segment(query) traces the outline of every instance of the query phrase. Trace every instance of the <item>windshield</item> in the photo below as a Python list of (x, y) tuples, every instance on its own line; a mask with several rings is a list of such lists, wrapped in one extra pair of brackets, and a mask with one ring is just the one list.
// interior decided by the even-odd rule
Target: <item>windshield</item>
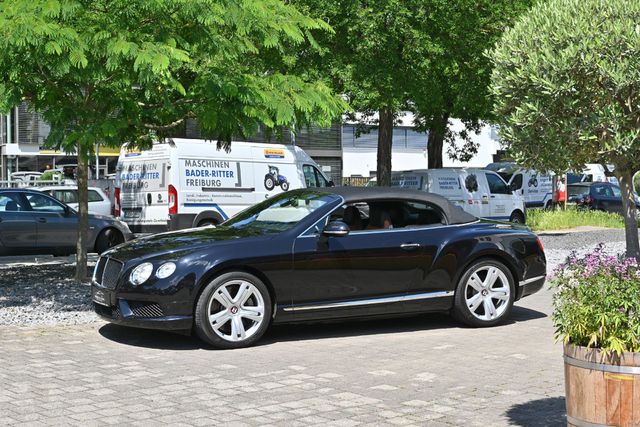
[(239, 213), (239, 214), (222, 224), (223, 226), (248, 231), (253, 231), (260, 234), (285, 231), (291, 228), (318, 209), (327, 204), (340, 199), (336, 195), (310, 191), (300, 191), (291, 193), (284, 193), (264, 201)]

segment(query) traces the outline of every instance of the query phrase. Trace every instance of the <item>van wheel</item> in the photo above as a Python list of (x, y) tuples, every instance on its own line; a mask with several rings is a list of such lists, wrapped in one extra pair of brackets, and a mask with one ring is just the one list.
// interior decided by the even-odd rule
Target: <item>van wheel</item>
[(550, 201), (546, 201), (548, 202), (546, 203), (544, 208), (547, 210), (551, 210), (553, 208), (553, 204), (551, 200), (548, 200)]
[(214, 220), (210, 219), (206, 219), (201, 221), (197, 224), (197, 227), (214, 226), (216, 226), (218, 223)]
[(510, 222), (519, 224), (523, 224), (525, 223), (525, 219), (523, 214), (519, 211), (514, 211), (511, 215), (509, 221)]
[(289, 183), (287, 181), (283, 181), (285, 182), (282, 182), (281, 187), (283, 191), (288, 191), (289, 187)]
[(110, 228), (105, 230), (101, 231), (96, 240), (95, 247), (95, 251), (100, 254), (112, 247), (124, 242), (124, 238), (122, 234), (118, 231)]
[(275, 182), (273, 178), (269, 175), (270, 176), (265, 177), (264, 184), (266, 189), (269, 191), (273, 190), (275, 186)]

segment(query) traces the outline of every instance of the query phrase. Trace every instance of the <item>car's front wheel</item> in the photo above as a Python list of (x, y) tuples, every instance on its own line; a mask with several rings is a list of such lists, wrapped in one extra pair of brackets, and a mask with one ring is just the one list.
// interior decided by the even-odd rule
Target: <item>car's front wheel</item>
[(470, 326), (479, 327), (494, 326), (507, 318), (512, 308), (515, 296), (515, 286), (512, 274), (504, 264), (493, 260), (481, 260), (471, 265), (461, 277), (456, 289), (454, 303), (453, 314), (456, 319)]
[(206, 342), (217, 348), (237, 348), (250, 346), (262, 337), (269, 325), (272, 311), (270, 295), (265, 284), (255, 276), (242, 272), (231, 272), (219, 276), (206, 286), (196, 303), (195, 314), (195, 328), (199, 337)]

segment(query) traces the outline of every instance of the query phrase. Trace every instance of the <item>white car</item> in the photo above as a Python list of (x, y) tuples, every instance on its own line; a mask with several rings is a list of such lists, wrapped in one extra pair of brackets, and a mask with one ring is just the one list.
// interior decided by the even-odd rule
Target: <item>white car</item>
[[(88, 207), (89, 213), (99, 215), (112, 216), (112, 204), (108, 195), (101, 188), (95, 187), (88, 187)], [(72, 208), (77, 211), (79, 206), (78, 199), (78, 191), (76, 186), (47, 186), (45, 187), (37, 187), (36, 189), (52, 196), (68, 205)]]

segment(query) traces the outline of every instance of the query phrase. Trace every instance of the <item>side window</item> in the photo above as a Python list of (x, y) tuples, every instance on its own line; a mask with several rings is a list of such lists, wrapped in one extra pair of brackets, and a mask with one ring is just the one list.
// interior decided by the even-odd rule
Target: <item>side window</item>
[(316, 167), (313, 168), (316, 176), (317, 187), (328, 187), (328, 183), (327, 181), (322, 174)]
[(38, 194), (28, 194), (27, 199), (30, 205), (32, 210), (38, 212), (49, 212), (64, 213), (64, 207), (58, 202), (53, 198)]
[(490, 192), (493, 194), (511, 194), (507, 186), (501, 178), (497, 175), (490, 173), (486, 173), (486, 177), (488, 182)]
[(55, 190), (51, 193), (55, 198), (65, 203), (76, 203), (78, 202), (77, 197), (77, 191), (73, 190)]
[(514, 175), (511, 182), (511, 189), (514, 190), (518, 190), (522, 188), (523, 180), (523, 175), (519, 173), (519, 174)]
[(613, 193), (613, 197), (617, 198), (621, 198), (622, 197), (620, 188), (618, 187), (612, 186), (611, 189)]
[(331, 219), (340, 219), (346, 223), (353, 232), (364, 232), (373, 230), (423, 227), (437, 225), (441, 225), (446, 223), (443, 215), (437, 207), (421, 202), (391, 201), (376, 201), (365, 203), (353, 203), (343, 206), (341, 210), (336, 212)]
[(8, 212), (25, 211), (29, 209), (24, 206), (22, 201), (18, 194), (7, 194), (3, 195), (0, 195), (0, 212)]
[(99, 202), (104, 200), (103, 198), (97, 191), (93, 190), (88, 190), (88, 201), (91, 202)]
[(315, 172), (315, 168), (312, 167), (314, 166), (308, 165), (303, 165), (303, 171), (305, 180), (305, 184), (307, 188), (314, 187), (318, 187), (318, 185)]
[(593, 194), (597, 196), (603, 197), (607, 197), (608, 196), (606, 187), (603, 185), (594, 185), (592, 188)]

